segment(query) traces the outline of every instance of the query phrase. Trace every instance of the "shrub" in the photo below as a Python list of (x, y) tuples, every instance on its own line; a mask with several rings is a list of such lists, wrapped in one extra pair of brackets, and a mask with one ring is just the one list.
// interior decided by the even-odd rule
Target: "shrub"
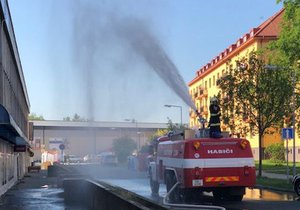
[(127, 161), (127, 157), (132, 154), (132, 153), (136, 148), (136, 144), (134, 141), (134, 140), (127, 136), (125, 136), (113, 140), (113, 149), (117, 156), (119, 161), (121, 162), (125, 162)]
[(268, 156), (271, 161), (277, 164), (282, 164), (284, 162), (285, 158), (285, 153), (284, 144), (282, 143), (274, 143), (276, 144), (272, 144), (265, 149), (265, 153), (267, 157)]

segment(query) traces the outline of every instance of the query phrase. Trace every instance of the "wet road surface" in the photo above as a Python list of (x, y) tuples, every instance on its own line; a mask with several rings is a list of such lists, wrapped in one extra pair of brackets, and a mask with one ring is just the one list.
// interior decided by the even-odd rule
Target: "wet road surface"
[(22, 210), (37, 209), (35, 210), (42, 209), (65, 209), (64, 200), (62, 196), (63, 190), (56, 187), (56, 178), (48, 178), (46, 171), (41, 171), (38, 173), (30, 173), (23, 178), (22, 180), (3, 195), (1, 196), (0, 203), (0, 209), (11, 210)]
[[(31, 173), (6, 193), (0, 200), (0, 210), (33, 210), (50, 209), (59, 210), (63, 209), (68, 210), (78, 210), (85, 209), (80, 207), (68, 206), (64, 203), (63, 194), (63, 189), (57, 187), (57, 177), (47, 177), (47, 171), (42, 171), (39, 173)], [(211, 194), (204, 194), (201, 204), (222, 206), (229, 210), (296, 210), (300, 209), (300, 201), (296, 195), (292, 193), (276, 192), (276, 191), (256, 189), (247, 189), (246, 194), (242, 202), (225, 202), (219, 203), (215, 202)], [(134, 192), (142, 196), (160, 203), (162, 203), (162, 199), (166, 194), (166, 189), (163, 184), (160, 188), (159, 197), (154, 197), (151, 195), (148, 178), (146, 173), (131, 171), (124, 167), (103, 167), (99, 166), (95, 167), (84, 167), (80, 166), (79, 169), (83, 174), (87, 174), (94, 179), (99, 179)], [(196, 202), (192, 204), (200, 204), (200, 202)]]
[(63, 193), (63, 189), (57, 187), (57, 177), (47, 177), (47, 171), (42, 170), (38, 173), (29, 173), (20, 181), (3, 195), (1, 196), (0, 201), (0, 209), (3, 210), (85, 210), (82, 207), (66, 205), (64, 202)]
[(1, 200), (0, 209), (12, 210), (15, 209), (29, 210), (30, 209), (65, 209), (66, 207), (64, 204), (64, 200), (62, 196), (63, 190), (61, 189), (45, 189), (39, 188), (41, 189), (25, 189), (19, 190), (16, 192), (13, 190), (6, 194), (4, 198), (2, 199)]
[[(211, 193), (204, 193), (203, 200), (200, 202), (195, 202), (190, 204), (215, 205), (224, 207), (227, 209), (231, 210), (229, 209), (236, 210), (234, 209), (245, 210), (296, 210), (300, 209), (300, 202), (298, 198), (295, 194), (291, 193), (278, 192), (269, 190), (257, 189), (247, 189), (244, 198), (242, 202), (216, 202), (213, 198)], [(153, 200), (161, 203), (163, 198), (167, 194), (165, 185), (160, 185), (159, 197), (152, 197), (150, 190), (148, 181), (147, 177), (142, 179), (122, 179), (107, 179), (101, 180), (109, 183), (126, 189), (134, 192), (142, 196)]]
[[(221, 203), (215, 201), (210, 193), (204, 195), (201, 204), (208, 205), (213, 205), (222, 206), (229, 210), (296, 210), (300, 210), (300, 201), (294, 193), (278, 192), (270, 190), (260, 189), (247, 189), (244, 198), (242, 202), (226, 202), (222, 201)], [(130, 170), (124, 167), (109, 167), (97, 166), (99, 167), (84, 168), (84, 170), (81, 169), (83, 173), (89, 173), (94, 179), (98, 179), (123, 188), (136, 193), (142, 196), (153, 200), (157, 202), (162, 203), (163, 196), (167, 195), (166, 194), (166, 187), (163, 185), (160, 186), (159, 197), (153, 197), (150, 192), (149, 181), (146, 172), (138, 172)], [(194, 203), (199, 205), (200, 203)]]

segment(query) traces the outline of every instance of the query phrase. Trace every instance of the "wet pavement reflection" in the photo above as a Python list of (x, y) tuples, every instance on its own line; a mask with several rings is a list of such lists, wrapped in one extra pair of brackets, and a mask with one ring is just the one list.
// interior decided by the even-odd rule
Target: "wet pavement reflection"
[(276, 191), (272, 191), (265, 189), (246, 189), (246, 194), (244, 195), (244, 199), (261, 200), (265, 200), (283, 201), (291, 201), (298, 200), (298, 196), (296, 194), (292, 193), (282, 192)]
[[(246, 194), (244, 196), (244, 200), (263, 200), (268, 201), (266, 200), (281, 201), (291, 201), (298, 200), (298, 196), (294, 193), (283, 192), (267, 190), (268, 189), (251, 189), (247, 188), (246, 190)], [(117, 180), (105, 179), (102, 181), (105, 181), (109, 183), (117, 186), (122, 187), (130, 191), (132, 191), (142, 196), (149, 198), (151, 198), (151, 194), (148, 179), (143, 179), (121, 180)], [(160, 189), (159, 192), (160, 196), (164, 196), (166, 193), (166, 189), (165, 185), (160, 185)], [(210, 192), (205, 194), (212, 196)]]
[[(0, 210), (5, 209), (19, 209), (24, 210), (31, 209), (69, 209), (80, 210), (85, 209), (77, 206), (67, 206), (64, 202), (63, 189), (57, 187), (57, 178), (53, 177), (53, 178), (46, 176), (46, 172), (42, 171), (39, 173), (31, 174), (10, 190), (0, 199)], [(227, 209), (267, 210), (266, 209), (274, 210), (274, 205), (276, 210), (285, 210), (287, 206), (291, 209), (298, 209), (299, 205), (299, 200), (296, 194), (269, 190), (265, 189), (247, 189), (243, 201), (234, 203), (215, 203), (211, 193), (205, 193), (201, 202), (202, 204), (226, 206)], [(150, 190), (148, 178), (137, 176), (129, 180), (128, 176), (123, 176), (126, 178), (119, 179), (115, 178), (111, 178), (107, 175), (97, 179), (128, 190), (159, 203), (162, 203), (162, 199), (166, 194), (166, 189), (165, 185), (160, 185), (159, 196), (153, 197)], [(118, 170), (114, 168), (105, 172), (111, 175), (111, 171), (115, 171)]]
[(42, 188), (38, 189), (20, 189), (16, 191), (13, 191), (13, 190), (8, 193), (3, 197), (1, 197), (0, 209), (20, 209), (24, 210), (35, 209), (63, 209), (67, 206), (64, 205), (64, 199), (62, 195), (63, 191), (64, 190), (56, 188), (51, 189), (47, 188)]
[[(204, 193), (201, 201), (195, 201), (190, 204), (205, 205), (211, 205), (222, 206), (229, 210), (284, 210), (288, 209), (292, 210), (299, 209), (299, 198), (293, 193), (275, 191), (264, 189), (246, 189), (246, 193), (242, 202), (218, 202), (213, 199), (212, 193)], [(159, 191), (159, 196), (152, 196), (149, 185), (149, 180), (147, 179), (109, 179), (103, 179), (101, 180), (113, 185), (121, 187), (133, 192), (137, 193), (137, 194), (150, 199), (156, 202), (161, 203), (163, 198), (166, 194), (166, 189), (165, 185), (161, 185)]]
[(5, 194), (1, 196), (0, 201), (0, 210), (48, 210), (82, 210), (87, 209), (82, 207), (66, 205), (64, 201), (63, 192), (63, 188), (58, 188), (57, 183), (57, 177), (47, 177), (47, 171), (42, 170), (38, 173), (30, 173), (24, 176), (25, 177), (5, 193)]

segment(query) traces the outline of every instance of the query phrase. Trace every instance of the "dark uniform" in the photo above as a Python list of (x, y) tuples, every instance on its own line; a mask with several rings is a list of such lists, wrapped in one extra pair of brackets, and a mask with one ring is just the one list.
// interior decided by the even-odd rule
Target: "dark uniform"
[(220, 124), (220, 118), (221, 114), (219, 105), (217, 104), (217, 100), (215, 99), (214, 98), (211, 102), (209, 109), (210, 109), (210, 118), (209, 122), (210, 132), (210, 137), (215, 138), (220, 138), (222, 137), (221, 133)]

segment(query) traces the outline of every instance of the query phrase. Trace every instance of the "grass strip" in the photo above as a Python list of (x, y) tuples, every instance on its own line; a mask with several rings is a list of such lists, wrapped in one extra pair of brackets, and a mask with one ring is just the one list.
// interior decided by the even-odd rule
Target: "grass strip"
[[(262, 170), (269, 173), (282, 174), (286, 174), (287, 172), (287, 168), (286, 163), (280, 163), (282, 164), (275, 163), (269, 160), (263, 160), (262, 163)], [(293, 163), (291, 162), (289, 162), (289, 173), (292, 174), (293, 167)], [(300, 171), (300, 164), (298, 161), (296, 164), (296, 173), (299, 173)], [(258, 168), (258, 161), (255, 161), (255, 164), (257, 170)]]
[(294, 191), (293, 190), (293, 186), (290, 180), (289, 181), (281, 179), (276, 179), (264, 177), (257, 177), (256, 181), (256, 185), (259, 185), (268, 188), (274, 188), (280, 190)]

